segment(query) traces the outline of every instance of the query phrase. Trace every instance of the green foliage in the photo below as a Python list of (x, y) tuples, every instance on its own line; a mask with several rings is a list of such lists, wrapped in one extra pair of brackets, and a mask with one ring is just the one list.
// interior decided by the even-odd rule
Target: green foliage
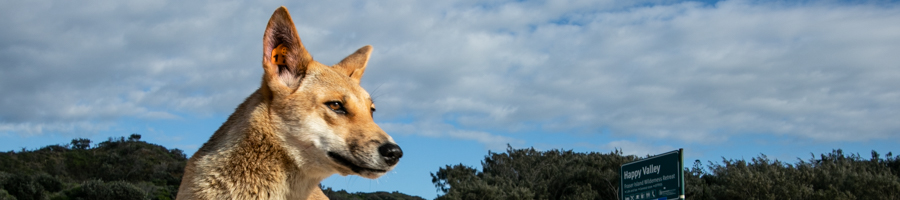
[(33, 199), (42, 200), (48, 198), (50, 193), (58, 192), (62, 190), (64, 186), (63, 182), (53, 176), (43, 173), (37, 175), (19, 174), (11, 174), (3, 172), (0, 172), (0, 189), (4, 190), (0, 194), (0, 199), (8, 199), (7, 197), (13, 197), (16, 199)]
[(67, 197), (74, 200), (139, 200), (148, 199), (146, 193), (139, 188), (127, 182), (119, 181), (109, 182), (95, 181), (86, 182), (77, 187), (65, 192)]
[(58, 192), (62, 190), (64, 186), (63, 182), (61, 181), (57, 178), (44, 173), (43, 173), (34, 177), (33, 179), (37, 184), (41, 186), (48, 192)]
[(0, 189), (0, 200), (16, 200), (16, 197), (15, 197), (8, 193), (10, 192), (5, 192), (7, 191), (3, 189)]
[(634, 156), (623, 156), (619, 150), (605, 154), (592, 152), (588, 153), (578, 153), (571, 151), (552, 150), (541, 152), (534, 149), (513, 149), (509, 147), (506, 153), (490, 153), (482, 163), (482, 169), (481, 173), (470, 167), (462, 165), (447, 166), (432, 174), (432, 181), (439, 191), (445, 192), (437, 199), (586, 199), (617, 198), (619, 179), (618, 172), (620, 165), (638, 159)]
[[(127, 140), (123, 137), (109, 139), (91, 148), (91, 141), (83, 138), (75, 139), (68, 145), (51, 145), (32, 151), (11, 152), (0, 153), (0, 187), (10, 196), (20, 199), (157, 199), (174, 199), (176, 195), (187, 159), (182, 151), (140, 141), (140, 135), (132, 134)], [(4, 197), (0, 192), (0, 200)]]
[(141, 135), (137, 134), (131, 134), (128, 139), (128, 141), (132, 142), (136, 141), (139, 141), (141, 139)]
[(4, 189), (0, 189), (0, 200), (16, 200), (16, 198), (10, 194)]
[(38, 183), (30, 176), (25, 174), (13, 174), (5, 179), (2, 185), (5, 190), (11, 195), (15, 197), (20, 200), (43, 200), (47, 196), (43, 187)]
[(325, 195), (332, 200), (423, 200), (425, 199), (417, 196), (411, 196), (406, 194), (400, 193), (396, 191), (391, 193), (385, 192), (364, 193), (360, 192), (354, 193), (349, 193), (345, 190), (333, 191), (330, 187), (326, 188), (320, 185), (320, 187)]
[[(687, 199), (895, 199), (900, 199), (900, 156), (894, 157), (890, 152), (883, 158), (873, 150), (871, 159), (864, 159), (858, 155), (846, 155), (840, 150), (835, 150), (830, 153), (792, 164), (770, 159), (763, 154), (749, 161), (723, 159), (721, 164), (710, 162), (705, 168), (699, 160), (694, 162), (692, 167), (685, 169), (685, 191)], [(516, 149), (508, 148), (506, 153), (489, 153), (483, 162), (481, 171), (462, 165), (448, 165), (431, 174), (433, 183), (438, 190), (444, 193), (436, 199), (618, 199), (619, 175), (620, 165), (640, 158), (633, 156), (624, 156), (618, 150), (607, 154), (592, 153), (577, 153), (570, 151), (551, 150), (542, 152), (531, 149)]]
[(900, 199), (900, 178), (896, 166), (898, 157), (891, 157), (890, 152), (886, 158), (880, 158), (877, 152), (872, 151), (872, 159), (863, 159), (857, 154), (846, 155), (839, 149), (827, 154), (821, 154), (819, 158), (814, 157), (806, 161), (801, 160), (794, 164), (789, 164), (776, 160), (769, 160), (764, 154), (750, 161), (722, 159), (724, 165), (709, 163), (709, 172), (700, 171), (699, 161), (695, 161), (695, 167), (686, 174), (686, 195), (692, 199), (848, 199)]
[(90, 146), (91, 141), (89, 139), (83, 138), (79, 138), (77, 139), (73, 139), (71, 142), (72, 148), (81, 150), (88, 149)]
[[(91, 148), (91, 141), (83, 138), (75, 139), (68, 145), (50, 145), (33, 151), (25, 150), (18, 152), (0, 152), (0, 200), (24, 200), (29, 199), (74, 200), (103, 199), (118, 200), (140, 199), (169, 200), (175, 199), (183, 175), (187, 157), (180, 149), (168, 149), (161, 146), (140, 141), (141, 135), (131, 134), (128, 138), (122, 137), (108, 139)], [(421, 197), (411, 196), (397, 192), (354, 193), (350, 194), (343, 190), (336, 192), (329, 189), (323, 191), (333, 199), (386, 200), (390, 199), (405, 200), (425, 200)]]

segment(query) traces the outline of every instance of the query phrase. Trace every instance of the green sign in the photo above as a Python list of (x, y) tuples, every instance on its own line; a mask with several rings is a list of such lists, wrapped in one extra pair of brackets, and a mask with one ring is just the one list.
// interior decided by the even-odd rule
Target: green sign
[(637, 161), (622, 165), (620, 169), (620, 200), (649, 200), (684, 199), (683, 154), (683, 149), (679, 149)]

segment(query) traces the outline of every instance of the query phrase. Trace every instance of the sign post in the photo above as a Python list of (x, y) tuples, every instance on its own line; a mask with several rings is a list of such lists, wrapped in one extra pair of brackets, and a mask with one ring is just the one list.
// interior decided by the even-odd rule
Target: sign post
[(684, 182), (683, 149), (679, 149), (625, 164), (620, 167), (620, 200), (656, 200), (679, 199), (685, 199), (684, 192)]

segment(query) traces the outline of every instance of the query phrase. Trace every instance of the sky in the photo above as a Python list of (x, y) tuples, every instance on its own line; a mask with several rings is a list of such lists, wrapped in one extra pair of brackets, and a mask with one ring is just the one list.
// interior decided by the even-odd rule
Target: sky
[(396, 168), (378, 180), (336, 175), (323, 181), (324, 186), (356, 192), (397, 191), (430, 199), (438, 195), (429, 174), (447, 165), (462, 164), (478, 168), (488, 152), (503, 152), (508, 148), (560, 149), (581, 152), (609, 152), (620, 148), (625, 154), (646, 156), (684, 148), (686, 161), (719, 162), (723, 159), (749, 159), (761, 155), (791, 163), (837, 149), (869, 157), (871, 151), (900, 153), (900, 20), (900, 4), (895, 1), (614, 1), (604, 0), (512, 1), (498, 0), (476, 1), (355, 0), (315, 1), (123, 1), (113, 0), (59, 1), (32, 0), (28, 1), (0, 1), (0, 101), (0, 151), (35, 149), (52, 144), (66, 144), (78, 137), (98, 142), (135, 133), (143, 136), (142, 140), (185, 151), (189, 157), (201, 146), (245, 98), (260, 86), (262, 37), (268, 18), (279, 5), (289, 9), (304, 45), (318, 62), (333, 64), (366, 44), (375, 47), (361, 85), (371, 93), (378, 108), (374, 119), (402, 148), (405, 154)]

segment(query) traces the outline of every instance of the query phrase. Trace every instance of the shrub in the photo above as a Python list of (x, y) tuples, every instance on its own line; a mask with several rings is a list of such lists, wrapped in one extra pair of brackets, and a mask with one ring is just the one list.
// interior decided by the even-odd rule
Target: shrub
[(139, 188), (127, 182), (118, 181), (107, 183), (98, 180), (86, 182), (80, 186), (66, 192), (69, 198), (78, 200), (82, 199), (86, 200), (90, 199), (97, 200), (141, 200), (146, 199), (146, 194)]
[(34, 181), (41, 186), (48, 192), (52, 193), (54, 192), (58, 192), (62, 190), (64, 186), (63, 182), (61, 181), (57, 178), (48, 174), (40, 174), (34, 177)]
[(0, 200), (16, 200), (16, 198), (10, 194), (5, 190), (4, 189), (0, 189)]
[(45, 199), (46, 195), (42, 186), (33, 180), (30, 176), (23, 174), (16, 174), (12, 176), (7, 178), (3, 184), (3, 188), (11, 195), (20, 200), (41, 200)]

